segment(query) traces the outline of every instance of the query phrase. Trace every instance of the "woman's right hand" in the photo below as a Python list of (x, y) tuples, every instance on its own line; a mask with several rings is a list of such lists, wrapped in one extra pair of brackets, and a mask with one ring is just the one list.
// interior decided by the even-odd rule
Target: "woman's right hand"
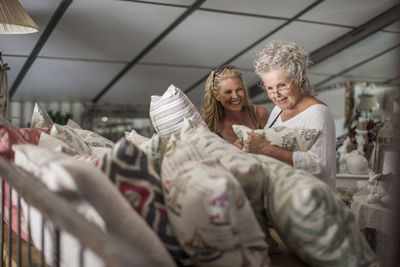
[(239, 138), (232, 144), (234, 145), (240, 149), (241, 150), (242, 150), (244, 145), (243, 138)]

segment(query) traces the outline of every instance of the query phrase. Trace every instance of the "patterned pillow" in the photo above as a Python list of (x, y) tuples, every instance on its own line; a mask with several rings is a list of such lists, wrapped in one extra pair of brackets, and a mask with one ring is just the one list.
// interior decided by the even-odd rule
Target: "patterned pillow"
[(66, 125), (64, 126), (58, 124), (54, 124), (50, 131), (50, 135), (59, 139), (64, 142), (70, 147), (80, 154), (91, 154), (91, 150), (84, 141), (71, 127)]
[[(187, 160), (219, 160), (222, 166), (232, 173), (239, 182), (249, 200), (251, 206), (254, 211), (258, 221), (266, 235), (267, 241), (270, 247), (270, 252), (275, 252), (278, 248), (278, 243), (270, 236), (268, 219), (265, 212), (263, 201), (263, 184), (265, 175), (263, 171), (261, 163), (245, 152), (213, 133), (206, 127), (192, 125), (190, 121), (185, 119), (182, 129), (181, 135), (181, 139), (184, 144), (185, 148), (180, 150), (182, 161)], [(163, 164), (162, 172), (167, 171)], [(168, 153), (171, 148), (167, 146), (166, 150)]]
[(53, 125), (53, 121), (45, 110), (37, 103), (35, 103), (31, 119), (30, 128), (37, 128), (50, 127)]
[(260, 134), (272, 144), (283, 148), (287, 150), (294, 151), (306, 151), (312, 146), (319, 135), (320, 131), (316, 129), (300, 129), (288, 128), (284, 126), (280, 126), (264, 129), (258, 129), (254, 130), (243, 125), (233, 125), (232, 127), (235, 133), (239, 138), (243, 138), (245, 144), (246, 143), (248, 136), (247, 132), (252, 132)]
[[(105, 174), (98, 169), (87, 164), (60, 153), (52, 152), (36, 146), (28, 145), (15, 146), (16, 156), (16, 164), (30, 172), (35, 174), (50, 190), (58, 192), (71, 192), (68, 194), (59, 194), (77, 197), (67, 201), (72, 205), (88, 220), (101, 227), (108, 233), (112, 234), (122, 239), (131, 245), (134, 250), (147, 255), (151, 255), (146, 264), (141, 266), (176, 266), (166, 249), (157, 236), (148, 226), (138, 213), (134, 212), (128, 202), (111, 183)], [(78, 266), (77, 261), (79, 255), (72, 255), (67, 251), (71, 248), (65, 243), (60, 246), (64, 249), (65, 254), (61, 258), (66, 261), (64, 266)], [(64, 240), (63, 235), (59, 240)], [(40, 233), (40, 229), (34, 232)]]
[(305, 171), (297, 169), (272, 158), (261, 155), (249, 154), (262, 162), (267, 178), (265, 184), (265, 199), (268, 215), (274, 227), (283, 241), (298, 256), (311, 266), (378, 266), (377, 257), (372, 251), (359, 229), (352, 212), (332, 191), (328, 185)]
[(114, 142), (94, 132), (87, 130), (74, 128), (73, 131), (78, 134), (79, 137), (86, 143), (89, 148), (96, 147), (104, 147), (111, 148), (114, 146)]
[(69, 126), (74, 129), (82, 129), (82, 127), (77, 123), (71, 119), (68, 119), (67, 124)]
[(163, 172), (162, 179), (165, 197), (168, 208), (168, 215), (175, 234), (181, 244), (198, 266), (264, 266), (269, 264), (268, 251), (268, 246), (265, 240), (265, 236), (258, 223), (243, 191), (234, 176), (220, 165), (217, 161), (192, 161), (182, 158), (179, 152), (186, 144), (179, 145), (175, 148), (170, 147), (178, 143), (168, 144), (169, 149), (163, 160)]
[(135, 144), (135, 145), (139, 145), (144, 142), (149, 140), (150, 138), (143, 136), (136, 132), (136, 130), (132, 129), (130, 132), (126, 131), (125, 132), (125, 138), (129, 141)]
[(173, 134), (177, 137), (179, 137), (183, 121), (183, 117), (192, 120), (194, 124), (206, 126), (198, 111), (187, 96), (178, 88), (171, 84), (162, 96), (156, 96), (154, 94), (151, 98), (149, 114), (154, 128), (157, 134), (167, 141), (171, 134)]
[(66, 153), (70, 155), (74, 155), (78, 153), (74, 150), (74, 149), (70, 147), (64, 142), (59, 139), (42, 132), (37, 146), (45, 148), (49, 150), (54, 151)]
[(147, 141), (143, 142), (137, 146), (142, 150), (142, 151), (146, 153), (148, 157), (153, 161), (154, 167), (158, 174), (160, 174), (161, 168), (161, 164), (162, 156), (164, 152), (165, 143), (158, 134), (153, 134), (152, 138), (148, 139)]
[(163, 197), (160, 177), (154, 169), (152, 164), (147, 155), (136, 146), (124, 138), (116, 143), (111, 153), (106, 155), (103, 159), (101, 168), (130, 203), (133, 208), (145, 219), (148, 224), (157, 234), (177, 263), (181, 266), (191, 266), (192, 262), (179, 245), (171, 230), (171, 227), (169, 223)]

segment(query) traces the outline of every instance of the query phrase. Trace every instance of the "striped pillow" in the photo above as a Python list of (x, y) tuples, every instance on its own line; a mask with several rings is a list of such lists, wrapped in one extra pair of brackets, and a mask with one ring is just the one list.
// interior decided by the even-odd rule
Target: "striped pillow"
[(200, 124), (206, 126), (198, 111), (187, 96), (178, 88), (171, 84), (162, 96), (153, 95), (151, 98), (149, 113), (154, 129), (163, 139), (167, 140), (173, 133), (176, 137), (180, 137), (180, 132), (184, 117), (190, 120), (196, 125)]
[(267, 205), (268, 217), (281, 238), (293, 252), (311, 266), (325, 266), (329, 267), (352, 266), (378, 266), (377, 257), (372, 251), (359, 229), (352, 212), (332, 191), (328, 185), (305, 171), (296, 169), (286, 164), (267, 156), (250, 154), (262, 162), (263, 168), (266, 175), (264, 201)]

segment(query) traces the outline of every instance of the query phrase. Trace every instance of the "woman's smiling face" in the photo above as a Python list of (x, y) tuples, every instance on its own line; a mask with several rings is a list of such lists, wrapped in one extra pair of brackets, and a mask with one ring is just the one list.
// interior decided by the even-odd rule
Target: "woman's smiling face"
[(297, 82), (290, 78), (284, 71), (280, 70), (275, 70), (263, 73), (262, 75), (262, 79), (269, 97), (274, 104), (278, 106), (282, 110), (293, 109), (302, 98), (302, 93), (299, 87)]
[(225, 110), (239, 111), (242, 109), (245, 96), (244, 87), (239, 78), (229, 78), (224, 80), (220, 84), (220, 88), (218, 92), (213, 91), (215, 99), (221, 103)]

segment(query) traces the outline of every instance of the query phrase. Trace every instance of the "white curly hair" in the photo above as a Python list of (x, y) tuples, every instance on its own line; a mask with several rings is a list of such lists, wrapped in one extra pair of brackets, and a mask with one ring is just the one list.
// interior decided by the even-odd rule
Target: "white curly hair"
[(313, 89), (310, 83), (308, 75), (308, 70), (311, 63), (308, 52), (303, 48), (292, 42), (280, 40), (273, 40), (265, 45), (263, 49), (258, 52), (254, 64), (255, 71), (260, 78), (264, 73), (275, 70), (282, 70), (287, 74), (289, 78), (293, 79), (299, 82), (300, 88), (304, 93), (314, 94)]

